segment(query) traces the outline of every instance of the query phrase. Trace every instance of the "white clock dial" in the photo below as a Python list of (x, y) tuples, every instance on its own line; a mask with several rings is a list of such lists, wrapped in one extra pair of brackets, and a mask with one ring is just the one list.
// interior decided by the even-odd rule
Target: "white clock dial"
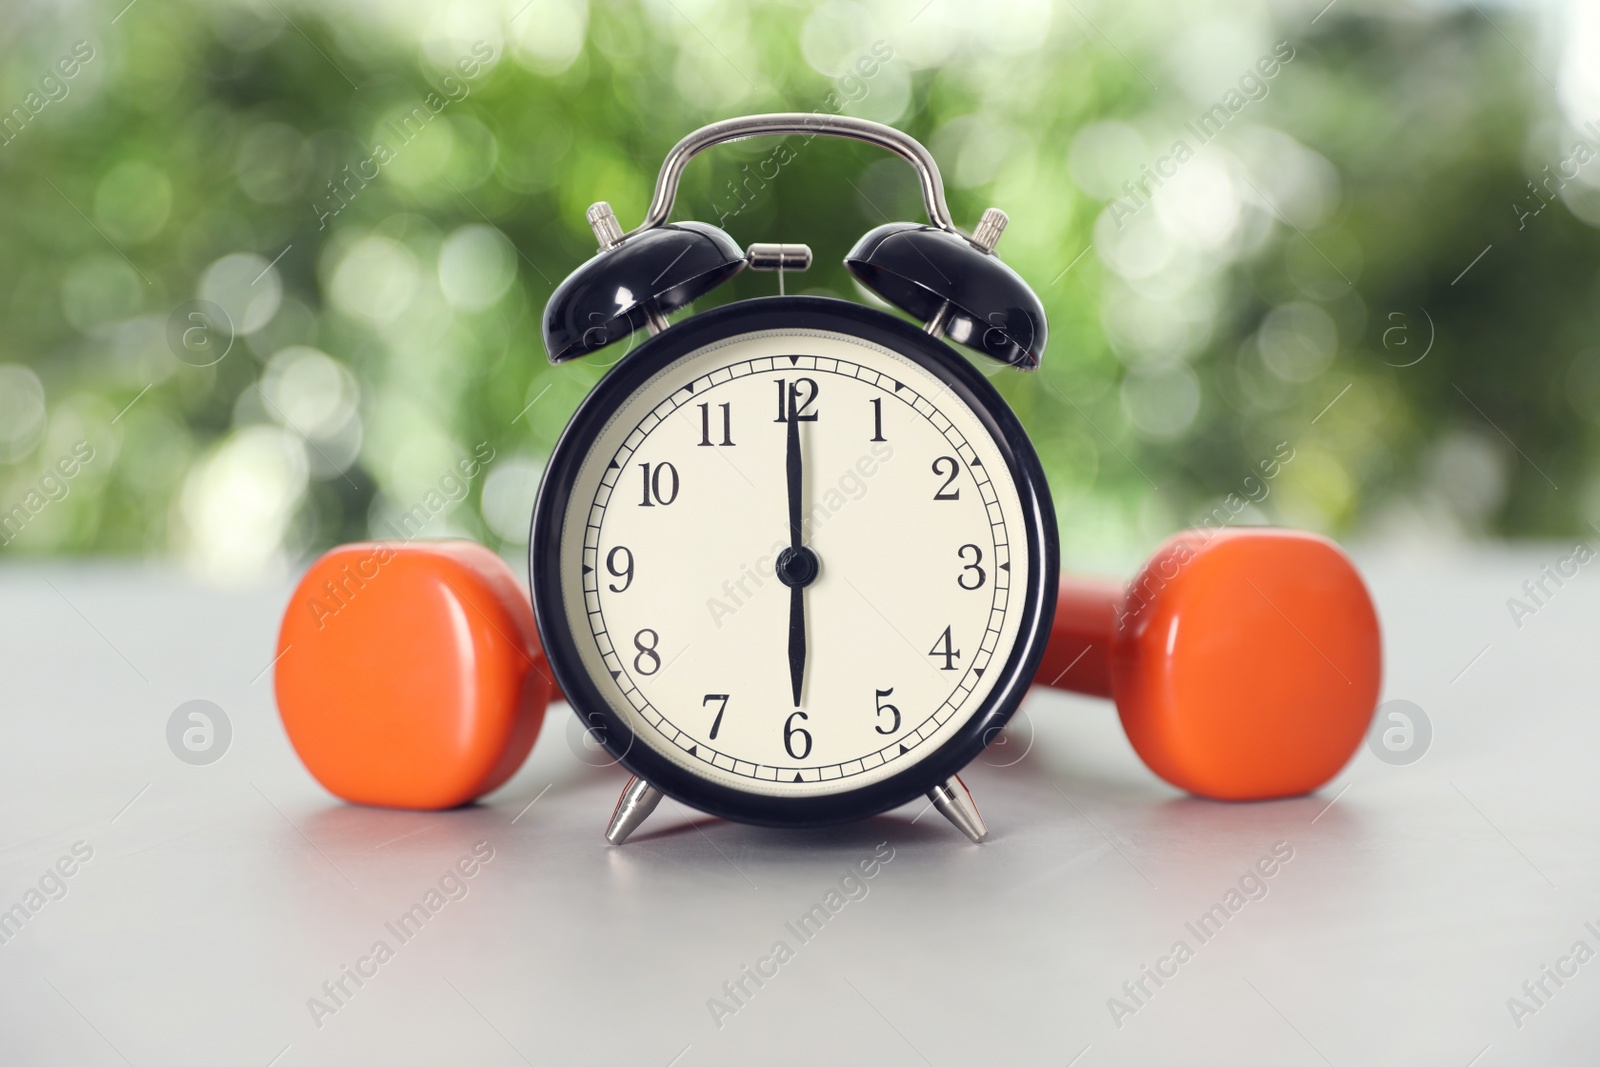
[[(842, 792), (888, 778), (933, 753), (982, 707), (1019, 638), (1029, 577), (1025, 513), (1009, 467), (982, 420), (931, 371), (885, 347), (841, 333), (812, 329), (747, 333), (691, 352), (648, 380), (616, 409), (580, 466), (562, 518), (561, 561), (567, 623), (589, 678), (640, 743), (700, 777), (749, 793), (799, 797)], [(788, 504), (789, 417), (794, 414), (801, 467), (802, 540), (818, 562), (815, 579), (803, 586), (804, 662), (799, 704), (794, 700), (790, 640), (793, 593), (777, 576), (778, 558), (791, 543)]]

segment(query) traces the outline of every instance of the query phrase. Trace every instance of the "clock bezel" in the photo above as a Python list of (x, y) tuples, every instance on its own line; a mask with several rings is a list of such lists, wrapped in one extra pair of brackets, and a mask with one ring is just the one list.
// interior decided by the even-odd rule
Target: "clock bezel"
[[(532, 520), (529, 550), (530, 587), (541, 641), (555, 678), (572, 707), (622, 766), (674, 799), (711, 815), (758, 825), (793, 827), (828, 825), (869, 817), (906, 804), (956, 774), (980, 753), (1021, 704), (1044, 652), (1055, 610), (1059, 548), (1054, 512), (1041, 463), (1020, 422), (993, 385), (970, 363), (942, 341), (883, 311), (842, 300), (808, 295), (748, 299), (694, 315), (641, 345), (616, 364), (582, 401), (555, 446), (541, 482)], [(748, 333), (782, 329), (834, 331), (884, 346), (934, 374), (973, 412), (998, 449), (1014, 482), (1023, 511), (1029, 579), (1019, 598), (1022, 614), (1016, 642), (988, 696), (950, 739), (903, 771), (869, 784), (824, 795), (791, 797), (751, 793), (700, 776), (665, 757), (635, 735), (587, 674), (575, 635), (568, 629), (560, 568), (562, 526), (576, 479), (597, 438), (617, 411), (646, 382), (678, 360), (713, 343)]]

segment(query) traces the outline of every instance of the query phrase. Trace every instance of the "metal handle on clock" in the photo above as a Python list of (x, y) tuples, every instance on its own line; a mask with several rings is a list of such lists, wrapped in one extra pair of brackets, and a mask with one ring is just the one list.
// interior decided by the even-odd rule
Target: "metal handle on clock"
[(666, 223), (674, 205), (682, 172), (695, 155), (719, 144), (765, 136), (810, 134), (862, 141), (889, 150), (907, 160), (917, 172), (929, 220), (939, 229), (958, 234), (947, 205), (940, 172), (931, 154), (917, 139), (886, 125), (848, 116), (811, 113), (777, 113), (740, 117), (707, 125), (681, 139), (666, 156), (657, 179), (654, 195), (645, 220), (640, 226), (622, 236), (620, 240)]

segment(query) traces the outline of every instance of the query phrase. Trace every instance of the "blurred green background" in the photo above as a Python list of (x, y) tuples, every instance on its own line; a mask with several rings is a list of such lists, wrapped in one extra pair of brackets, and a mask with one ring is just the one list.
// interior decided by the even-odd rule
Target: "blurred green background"
[[(628, 228), (640, 221), (664, 152), (702, 123), (760, 111), (840, 111), (898, 125), (925, 142), (940, 161), (957, 222), (968, 227), (992, 204), (1012, 216), (999, 251), (1044, 297), (1052, 332), (1042, 371), (992, 373), (1033, 434), (1052, 480), (1068, 567), (1122, 567), (1168, 533), (1208, 515), (1306, 526), (1347, 538), (1432, 543), (1495, 537), (1588, 537), (1600, 504), (1600, 124), (1600, 18), (1584, 6), (1429, 3), (1022, 4), (541, 0), (473, 3), (116, 0), (15, 6), (0, 32), (0, 520), (0, 559), (47, 553), (172, 557), (224, 582), (272, 579), (337, 541), (393, 535), (389, 523), (421, 502), (434, 515), (427, 536), (469, 536), (520, 558), (542, 463), (572, 410), (619, 352), (552, 369), (539, 342), (539, 316), (554, 285), (594, 251), (583, 209), (606, 198)], [(839, 262), (858, 235), (884, 220), (922, 217), (911, 169), (863, 145), (816, 140), (772, 180), (733, 191), (775, 147), (758, 141), (718, 149), (690, 166), (676, 215), (721, 222), (740, 241), (807, 241), (818, 264), (788, 288), (864, 299)], [(745, 273), (709, 302), (775, 292), (775, 276)], [(445, 480), (459, 459), (491, 449), (495, 458), (468, 486)]]

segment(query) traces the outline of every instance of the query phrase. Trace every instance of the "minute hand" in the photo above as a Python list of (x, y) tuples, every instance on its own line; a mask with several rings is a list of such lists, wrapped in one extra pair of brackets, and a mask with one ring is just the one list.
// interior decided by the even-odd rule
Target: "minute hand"
[[(802, 457), (800, 444), (798, 412), (791, 396), (787, 431), (786, 470), (791, 554), (802, 552)], [(800, 707), (806, 657), (806, 645), (804, 599), (804, 584), (796, 583), (791, 586), (791, 595), (788, 652), (794, 707)]]
[(787, 449), (786, 458), (787, 492), (790, 536), (790, 547), (797, 552), (802, 546), (802, 457), (798, 427), (799, 420), (792, 411), (787, 428)]

